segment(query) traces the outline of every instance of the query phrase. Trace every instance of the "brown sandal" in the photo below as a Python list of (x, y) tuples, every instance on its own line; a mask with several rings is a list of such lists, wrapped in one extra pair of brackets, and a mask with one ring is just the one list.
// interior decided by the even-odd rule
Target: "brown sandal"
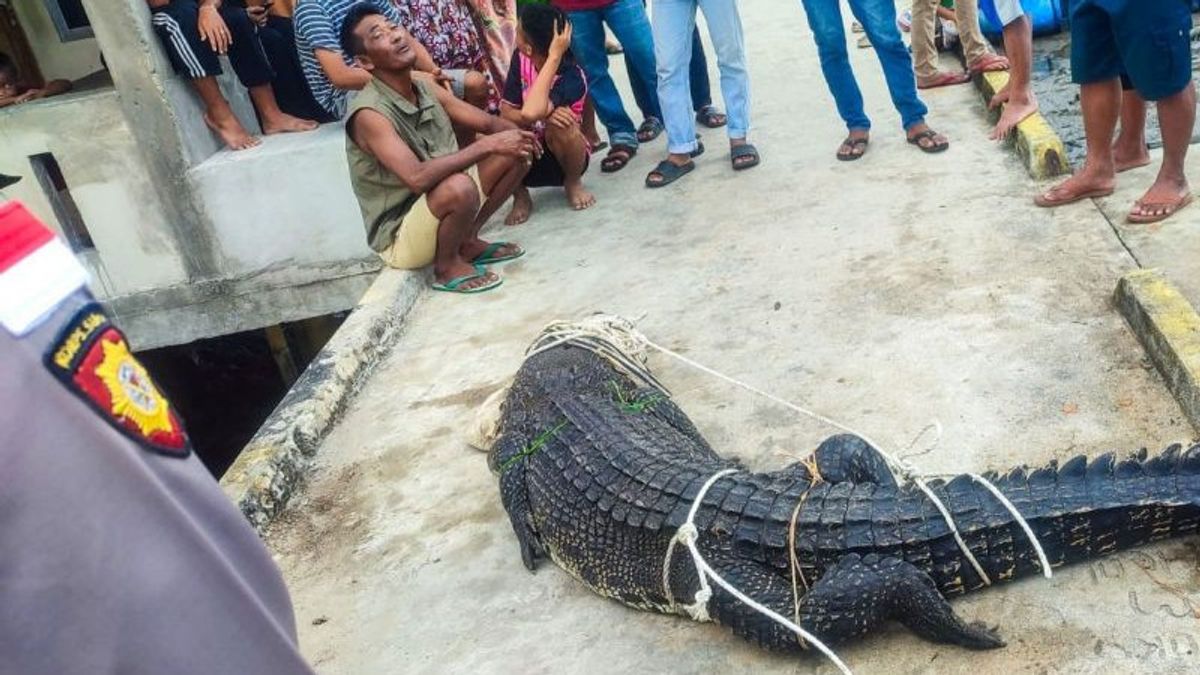
[(632, 146), (621, 144), (614, 144), (606, 156), (601, 162), (601, 171), (605, 173), (614, 173), (624, 168), (637, 153), (638, 149)]

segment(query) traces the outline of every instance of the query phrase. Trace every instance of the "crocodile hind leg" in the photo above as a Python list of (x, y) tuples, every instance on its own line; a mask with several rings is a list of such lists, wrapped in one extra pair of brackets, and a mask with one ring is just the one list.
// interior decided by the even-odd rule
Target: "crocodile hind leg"
[(896, 486), (896, 480), (884, 457), (878, 450), (856, 435), (842, 434), (830, 437), (820, 444), (814, 453), (815, 462), (822, 479), (831, 483), (845, 482), (860, 483), (871, 483), (888, 486)]
[[(824, 575), (801, 600), (799, 608), (800, 625), (827, 644), (833, 645), (863, 636), (890, 618), (899, 621), (920, 636), (931, 641), (954, 644), (973, 649), (986, 649), (1004, 646), (1004, 642), (992, 631), (982, 626), (967, 624), (958, 617), (937, 590), (931, 578), (910, 563), (894, 558), (848, 554)], [(714, 583), (709, 609), (714, 618), (740, 636), (765, 648), (786, 651), (798, 651), (802, 644), (795, 633), (739, 601)], [(710, 562), (726, 580), (757, 602), (790, 619), (794, 618), (793, 592), (789, 581), (775, 569), (754, 561), (739, 559), (723, 561), (718, 557)]]
[(537, 559), (546, 555), (537, 535), (529, 502), (525, 473), (527, 469), (524, 459), (519, 456), (521, 445), (513, 436), (506, 435), (497, 440), (494, 452), (496, 469), (500, 474), (500, 489), (502, 502), (517, 538), (523, 563), (528, 570), (532, 571), (536, 569)]

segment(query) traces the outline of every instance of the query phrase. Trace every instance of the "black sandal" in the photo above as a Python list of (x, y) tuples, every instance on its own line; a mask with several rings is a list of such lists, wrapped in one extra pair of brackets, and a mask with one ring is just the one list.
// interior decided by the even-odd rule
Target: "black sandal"
[(652, 116), (646, 118), (637, 130), (637, 138), (640, 143), (648, 143), (654, 141), (664, 132), (665, 128), (662, 121)]
[[(855, 161), (860, 159), (864, 156), (869, 144), (869, 138), (854, 138), (848, 137), (843, 142), (839, 148), (836, 157), (839, 161)], [(843, 152), (843, 149), (848, 149), (848, 152)]]
[[(934, 140), (939, 134), (932, 129), (926, 129), (926, 130), (908, 138), (908, 143), (915, 145), (921, 150), (928, 154), (935, 154), (943, 152), (949, 148), (949, 141), (943, 141), (939, 142)], [(930, 140), (931, 144), (922, 143), (923, 140)]]
[(601, 162), (601, 171), (604, 173), (614, 173), (624, 168), (637, 153), (637, 148), (635, 147), (622, 144), (614, 144), (606, 156)]
[[(685, 165), (679, 166), (668, 160), (662, 160), (647, 176), (645, 180), (645, 184), (647, 188), (659, 188), (664, 187), (672, 183), (694, 170), (696, 164), (692, 161), (688, 161)], [(658, 182), (651, 179), (656, 175), (662, 177)]]
[(706, 127), (712, 129), (723, 127), (727, 124), (727, 116), (712, 105), (702, 106), (696, 113), (696, 121)]
[[(746, 170), (757, 166), (760, 162), (760, 157), (756, 148), (752, 144), (746, 143), (731, 147), (731, 158), (732, 168), (736, 171)], [(744, 158), (750, 158), (750, 161), (740, 162), (738, 160)]]

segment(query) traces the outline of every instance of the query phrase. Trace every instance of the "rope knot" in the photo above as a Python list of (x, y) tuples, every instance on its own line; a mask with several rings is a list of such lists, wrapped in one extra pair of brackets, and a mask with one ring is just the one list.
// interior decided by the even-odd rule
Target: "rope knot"
[(698, 530), (693, 522), (687, 522), (679, 527), (675, 535), (677, 540), (685, 545), (690, 545), (697, 541), (698, 537)]
[(712, 589), (706, 585), (700, 588), (694, 595), (694, 603), (690, 605), (686, 605), (684, 608), (693, 620), (700, 622), (707, 622), (712, 621), (707, 610), (708, 603), (712, 596)]

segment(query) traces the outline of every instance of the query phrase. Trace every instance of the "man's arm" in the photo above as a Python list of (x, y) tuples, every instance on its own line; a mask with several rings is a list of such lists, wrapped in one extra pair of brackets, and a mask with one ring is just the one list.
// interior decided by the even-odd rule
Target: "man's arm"
[(452, 93), (441, 87), (431, 87), (438, 101), (443, 107), (453, 123), (457, 126), (482, 134), (494, 134), (519, 128), (517, 124), (507, 119), (489, 114), (455, 97)]
[(335, 88), (343, 90), (361, 90), (372, 78), (371, 74), (364, 69), (348, 65), (344, 62), (342, 52), (323, 48), (316, 48), (315, 53), (318, 63)]
[(507, 156), (526, 158), (531, 157), (536, 140), (531, 133), (516, 130), (485, 137), (455, 153), (425, 161), (418, 159), (387, 119), (377, 111), (365, 109), (354, 114), (350, 121), (353, 141), (364, 151), (372, 155), (386, 168), (397, 176), (414, 193), (425, 194), (451, 175), (464, 171), (489, 156), (497, 154)]

